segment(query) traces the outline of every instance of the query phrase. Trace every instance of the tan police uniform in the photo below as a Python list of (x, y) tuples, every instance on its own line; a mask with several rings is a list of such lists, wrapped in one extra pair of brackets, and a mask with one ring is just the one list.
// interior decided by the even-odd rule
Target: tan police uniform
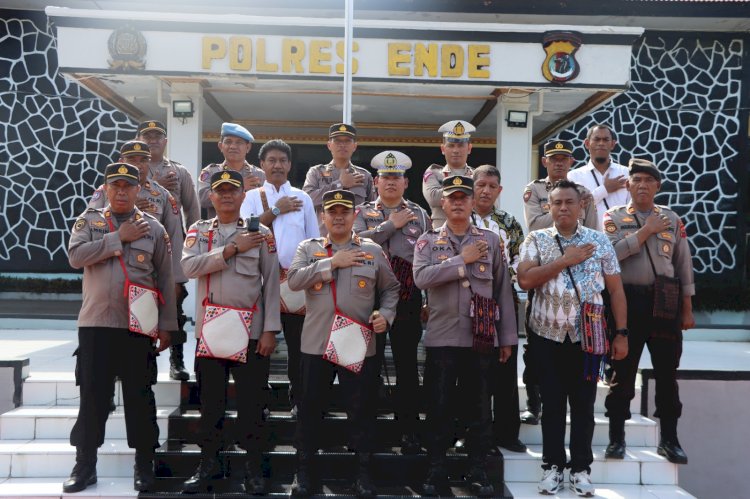
[(150, 177), (166, 177), (170, 172), (174, 172), (177, 177), (178, 182), (174, 190), (170, 191), (177, 203), (178, 210), (182, 210), (184, 218), (185, 227), (189, 227), (200, 218), (200, 207), (193, 178), (185, 167), (181, 164), (165, 157), (159, 165), (150, 167)]
[[(184, 275), (180, 262), (184, 239), (181, 219), (176, 201), (169, 191), (153, 180), (147, 180), (138, 194), (138, 199), (149, 201), (149, 205), (144, 211), (158, 220), (164, 227), (169, 235), (172, 248), (173, 274), (175, 282), (179, 284), (187, 282), (188, 278)], [(106, 187), (103, 185), (97, 188), (88, 204), (88, 208), (99, 209), (105, 208), (106, 203)]]
[[(337, 168), (331, 163), (315, 165), (308, 170), (304, 184), (302, 189), (311, 197), (317, 213), (320, 218), (322, 211), (322, 203), (323, 195), (327, 192), (338, 189), (344, 189), (339, 179), (342, 169)], [(374, 192), (373, 181), (371, 173), (364, 168), (350, 163), (347, 169), (351, 173), (360, 174), (364, 176), (364, 183), (359, 186), (352, 187), (348, 190), (354, 194), (356, 206), (371, 200), (374, 198)], [(325, 233), (325, 229), (321, 222), (321, 233)]]
[(463, 168), (455, 170), (446, 165), (432, 164), (426, 171), (423, 176), (422, 191), (424, 197), (431, 209), (432, 215), (431, 215), (433, 227), (440, 227), (445, 223), (446, 217), (442, 209), (440, 202), (442, 198), (442, 183), (444, 178), (457, 175), (472, 177), (473, 169), (467, 165)]
[[(551, 227), (553, 223), (552, 217), (550, 212), (549, 191), (552, 190), (553, 185), (548, 178), (535, 180), (528, 184), (525, 188), (523, 196), (524, 204), (524, 213), (525, 221), (530, 232), (532, 231)], [(584, 226), (597, 230), (598, 216), (595, 203), (591, 201), (581, 213), (580, 217), (580, 221)], [(590, 191), (582, 186), (578, 185), (582, 197), (591, 196)]]
[[(213, 174), (219, 171), (225, 170), (229, 168), (225, 161), (221, 163), (213, 163), (208, 165), (202, 169), (199, 177), (198, 188), (198, 195), (201, 207), (206, 209), (208, 218), (214, 218), (216, 214), (209, 198), (211, 188), (209, 180)], [(245, 161), (244, 165), (239, 171), (244, 179), (254, 177), (259, 179), (258, 185), (262, 186), (266, 179), (266, 175), (262, 169)]]

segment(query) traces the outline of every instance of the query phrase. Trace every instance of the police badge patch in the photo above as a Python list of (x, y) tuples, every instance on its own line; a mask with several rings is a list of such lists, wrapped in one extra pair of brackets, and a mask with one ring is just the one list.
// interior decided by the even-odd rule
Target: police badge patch
[(146, 41), (142, 33), (131, 26), (126, 26), (116, 29), (110, 36), (108, 42), (108, 47), (111, 58), (108, 62), (111, 69), (118, 70), (141, 70), (145, 69), (145, 57), (147, 46)]
[(570, 31), (551, 31), (544, 33), (542, 42), (543, 48), (547, 55), (542, 65), (542, 72), (544, 77), (549, 81), (556, 84), (561, 85), (577, 77), (580, 71), (579, 64), (575, 58), (575, 54), (581, 45), (581, 34)]

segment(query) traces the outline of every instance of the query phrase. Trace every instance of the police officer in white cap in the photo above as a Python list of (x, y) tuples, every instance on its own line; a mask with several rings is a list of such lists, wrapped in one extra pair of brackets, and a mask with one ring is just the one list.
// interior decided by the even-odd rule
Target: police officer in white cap
[[(432, 228), (431, 220), (424, 209), (403, 197), (408, 184), (405, 171), (412, 167), (411, 159), (404, 153), (388, 150), (380, 153), (372, 159), (371, 166), (379, 172), (375, 182), (378, 193), (377, 200), (359, 205), (353, 229), (361, 237), (369, 238), (382, 246), (400, 283), (400, 297), (395, 320), (389, 333), (396, 369), (397, 388), (395, 406), (402, 435), (401, 444), (401, 454), (415, 454), (422, 450), (416, 432), (418, 419), (418, 391), (419, 381), (417, 365), (417, 347), (422, 335), (420, 316), (422, 301), (421, 291), (414, 285), (412, 266), (416, 241), (423, 233)], [(378, 335), (377, 339), (377, 354), (381, 363), (385, 348), (385, 335)]]
[(442, 125), (438, 131), (443, 134), (443, 142), (440, 149), (446, 160), (446, 165), (433, 164), (426, 170), (423, 176), (422, 192), (432, 211), (433, 226), (438, 227), (442, 226), (445, 221), (446, 217), (441, 206), (442, 194), (442, 182), (444, 178), (456, 175), (471, 176), (473, 169), (467, 165), (467, 160), (472, 148), (470, 140), (471, 134), (477, 129), (471, 123), (461, 120), (453, 120)]
[(254, 137), (246, 128), (238, 124), (230, 123), (223, 123), (221, 127), (221, 135), (218, 147), (224, 158), (223, 162), (210, 164), (202, 169), (199, 179), (198, 193), (201, 207), (206, 209), (208, 219), (217, 216), (209, 198), (211, 187), (209, 181), (212, 175), (218, 171), (230, 169), (240, 172), (243, 177), (244, 189), (246, 191), (259, 187), (265, 182), (266, 177), (262, 169), (247, 162), (246, 157), (252, 148)]

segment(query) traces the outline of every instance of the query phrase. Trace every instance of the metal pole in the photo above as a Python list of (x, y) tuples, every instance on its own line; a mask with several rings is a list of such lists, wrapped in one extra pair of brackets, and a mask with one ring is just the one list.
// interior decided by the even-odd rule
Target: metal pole
[(352, 92), (352, 55), (353, 43), (352, 39), (353, 25), (353, 0), (345, 0), (345, 49), (344, 70), (343, 111), (342, 121), (348, 124), (352, 124), (351, 108), (352, 104), (351, 100)]

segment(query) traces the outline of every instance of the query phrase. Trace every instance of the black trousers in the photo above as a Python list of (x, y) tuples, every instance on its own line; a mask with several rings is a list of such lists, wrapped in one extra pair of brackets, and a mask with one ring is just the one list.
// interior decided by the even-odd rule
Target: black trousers
[(566, 466), (565, 440), (567, 407), (570, 403), (571, 428), (570, 443), (571, 460), (569, 465), (573, 473), (585, 470), (590, 472), (590, 466), (593, 461), (592, 444), (594, 425), (594, 405), (596, 394), (596, 380), (584, 380), (584, 354), (579, 343), (572, 343), (568, 338), (562, 343), (539, 337), (534, 346), (538, 372), (540, 377), (541, 395), (544, 408), (542, 416), (543, 450), (543, 467), (548, 470), (551, 465), (557, 465), (560, 471)]
[[(524, 384), (527, 388), (527, 393), (531, 392), (534, 386), (540, 386), (539, 375), (536, 368), (537, 362), (534, 356), (534, 349), (533, 345), (535, 339), (539, 338), (531, 329), (529, 322), (534, 294), (534, 290), (532, 289), (527, 292), (527, 300), (525, 306), (525, 320), (524, 325), (527, 339), (526, 343), (523, 347), (524, 370), (522, 374), (522, 379)], [(529, 409), (539, 411), (539, 407), (529, 407)]]
[[(479, 354), (470, 347), (427, 347), (425, 367), (425, 394), (427, 398), (427, 424), (429, 435), (426, 442), (431, 462), (444, 460), (446, 451), (452, 443), (453, 434), (453, 419), (456, 415), (460, 421), (467, 426), (466, 440), (468, 452), (472, 456), (484, 457), (492, 444), (492, 436), (490, 402), (491, 390), (491, 372), (495, 354)], [(457, 385), (461, 393), (461, 407), (453, 407), (454, 395)]]
[[(218, 453), (224, 442), (229, 443), (239, 442), (240, 447), (258, 456), (261, 452), (266, 439), (263, 433), (262, 414), (265, 399), (264, 390), (268, 383), (267, 376), (270, 357), (265, 357), (254, 353), (257, 346), (258, 340), (249, 341), (247, 362), (243, 363), (222, 359), (196, 357), (196, 377), (199, 385), (201, 402), (200, 439), (203, 450), (208, 453)], [(227, 390), (230, 373), (234, 380), (238, 415), (236, 434), (222, 437), (227, 403)]]
[(613, 380), (605, 402), (608, 418), (615, 420), (626, 420), (631, 417), (630, 404), (635, 395), (635, 382), (639, 361), (645, 345), (649, 350), (654, 371), (656, 416), (661, 418), (663, 427), (665, 422), (676, 422), (681, 415), (682, 409), (676, 375), (682, 352), (682, 331), (676, 326), (665, 328), (662, 322), (655, 320), (647, 311), (651, 310), (652, 303), (650, 295), (639, 293), (626, 286), (626, 296), (628, 303), (628, 323), (630, 332), (628, 336), (629, 354), (624, 360), (612, 362), (613, 372)]
[(518, 439), (520, 427), (519, 402), (517, 363), (518, 346), (514, 345), (509, 359), (504, 363), (499, 362), (499, 349), (495, 349), (494, 359), (491, 366), (492, 394), (493, 424), (493, 433), (496, 439), (501, 442), (512, 442)]
[(323, 413), (330, 398), (330, 391), (335, 371), (338, 375), (339, 383), (347, 412), (350, 431), (349, 446), (359, 452), (373, 452), (373, 436), (376, 414), (377, 388), (377, 377), (380, 367), (375, 356), (366, 358), (360, 373), (354, 373), (323, 359), (321, 355), (301, 354), (300, 388), (297, 392), (298, 411), (295, 438), (295, 446), (299, 452), (313, 453), (327, 444), (323, 439), (322, 423)]
[(156, 421), (156, 406), (152, 386), (156, 381), (156, 352), (150, 337), (117, 328), (80, 327), (78, 331), (79, 346), (76, 351), (76, 382), (80, 390), (80, 403), (78, 416), (70, 435), (70, 445), (87, 449), (94, 449), (101, 446), (105, 437), (105, 426), (109, 415), (110, 401), (114, 390), (115, 376), (120, 377), (123, 393), (128, 446), (141, 451), (149, 451), (158, 447), (159, 430)]
[[(416, 433), (419, 416), (419, 379), (417, 355), (418, 345), (423, 333), (420, 317), (421, 305), (422, 301), (420, 292), (415, 292), (409, 302), (399, 302), (396, 317), (392, 326), (388, 333), (394, 360), (396, 379), (395, 402), (395, 413), (402, 434)], [(386, 343), (384, 334), (376, 335), (378, 363), (382, 366)]]
[(290, 405), (293, 406), (296, 404), (296, 388), (299, 384), (300, 380), (300, 360), (301, 334), (305, 317), (304, 315), (282, 313), (281, 318), (283, 329), (283, 334), (287, 348), (287, 371), (289, 382), (289, 390), (288, 394)]
[(180, 284), (181, 290), (180, 296), (176, 302), (177, 309), (178, 329), (177, 331), (172, 332), (171, 339), (171, 345), (181, 345), (187, 342), (187, 334), (183, 328), (187, 321), (187, 315), (184, 313), (183, 304), (189, 293), (188, 292), (185, 284)]

